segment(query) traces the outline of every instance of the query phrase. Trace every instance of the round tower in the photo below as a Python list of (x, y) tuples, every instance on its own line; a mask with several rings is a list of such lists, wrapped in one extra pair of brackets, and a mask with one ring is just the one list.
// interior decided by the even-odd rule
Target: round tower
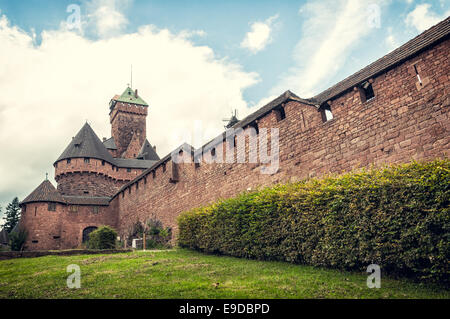
[(54, 164), (55, 170), (55, 179), (58, 184), (57, 188), (62, 195), (79, 196), (110, 196), (114, 194), (127, 179), (120, 179), (119, 169), (116, 165), (113, 157), (92, 129), (87, 122), (73, 139)]
[(37, 250), (60, 249), (61, 245), (61, 222), (63, 217), (65, 202), (63, 198), (57, 191), (50, 181), (46, 179), (29, 195), (20, 203), (21, 211), (20, 227), (27, 231), (27, 237), (25, 245), (25, 250)]

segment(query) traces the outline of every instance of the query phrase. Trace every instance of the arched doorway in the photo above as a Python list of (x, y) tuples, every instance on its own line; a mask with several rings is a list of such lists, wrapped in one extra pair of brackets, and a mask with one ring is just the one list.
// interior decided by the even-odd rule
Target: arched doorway
[(90, 227), (86, 227), (83, 231), (82, 238), (82, 242), (84, 243), (88, 241), (89, 239), (89, 234), (93, 231), (97, 229), (97, 227), (95, 226), (88, 226)]

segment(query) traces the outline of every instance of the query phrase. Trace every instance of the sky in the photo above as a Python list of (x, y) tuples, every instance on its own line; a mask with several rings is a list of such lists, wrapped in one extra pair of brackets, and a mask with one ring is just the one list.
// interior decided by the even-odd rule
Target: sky
[[(235, 1), (175, 0), (168, 1), (118, 0), (42, 0), (14, 1), (0, 0), (0, 185), (0, 206), (4, 212), (6, 206), (16, 195), (21, 201), (44, 180), (46, 172), (55, 186), (53, 163), (87, 120), (99, 137), (111, 137), (108, 102), (116, 94), (121, 94), (129, 83), (149, 105), (147, 121), (147, 136), (161, 158), (185, 141), (197, 147), (223, 131), (224, 121), (235, 110), (241, 119), (289, 89), (302, 98), (312, 97), (379, 58), (450, 15), (450, 1), (374, 0)], [(194, 131), (201, 132), (201, 139), (191, 140)]]

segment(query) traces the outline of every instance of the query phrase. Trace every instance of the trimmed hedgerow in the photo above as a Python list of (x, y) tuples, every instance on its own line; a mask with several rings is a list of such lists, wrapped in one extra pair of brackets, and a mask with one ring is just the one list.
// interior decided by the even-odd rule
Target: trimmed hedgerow
[(379, 264), (384, 273), (395, 274), (449, 283), (450, 219), (449, 209), (450, 181), (450, 159), (422, 163), (415, 162), (381, 169), (372, 169), (349, 173), (339, 176), (303, 181), (293, 184), (279, 185), (254, 192), (246, 192), (234, 198), (223, 200), (210, 206), (194, 209), (179, 216), (179, 245), (205, 252), (265, 260), (274, 260), (351, 270), (365, 270), (369, 264)]

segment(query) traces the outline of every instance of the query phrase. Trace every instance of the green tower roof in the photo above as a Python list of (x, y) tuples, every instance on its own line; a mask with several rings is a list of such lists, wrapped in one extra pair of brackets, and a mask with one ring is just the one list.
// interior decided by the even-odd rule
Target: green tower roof
[(137, 90), (136, 92), (134, 91), (129, 87), (125, 88), (127, 89), (117, 98), (114, 98), (114, 100), (121, 102), (127, 103), (131, 103), (145, 106), (149, 106), (148, 105), (142, 98), (137, 95)]

